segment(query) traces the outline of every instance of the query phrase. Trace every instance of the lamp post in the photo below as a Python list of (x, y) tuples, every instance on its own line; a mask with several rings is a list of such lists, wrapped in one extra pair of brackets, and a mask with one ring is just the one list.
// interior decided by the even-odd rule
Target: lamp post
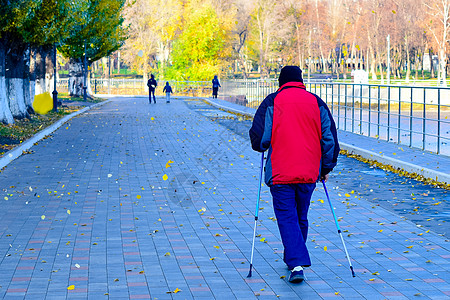
[(84, 82), (83, 87), (84, 91), (83, 98), (84, 101), (87, 101), (87, 69), (86, 52), (86, 42), (84, 42)]
[(57, 87), (57, 65), (56, 52), (57, 54), (56, 46), (56, 42), (54, 45), (53, 54), (53, 58), (54, 76), (54, 89), (52, 93), (53, 97), (53, 111), (57, 112), (58, 111), (57, 107), (58, 103), (58, 99), (57, 94), (58, 96)]

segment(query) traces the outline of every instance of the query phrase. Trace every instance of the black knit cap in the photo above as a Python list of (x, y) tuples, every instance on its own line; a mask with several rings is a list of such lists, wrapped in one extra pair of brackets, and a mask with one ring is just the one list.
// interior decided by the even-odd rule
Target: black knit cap
[(301, 82), (303, 83), (302, 73), (301, 69), (297, 66), (284, 66), (281, 70), (278, 81), (279, 81), (279, 85), (280, 87), (288, 82)]

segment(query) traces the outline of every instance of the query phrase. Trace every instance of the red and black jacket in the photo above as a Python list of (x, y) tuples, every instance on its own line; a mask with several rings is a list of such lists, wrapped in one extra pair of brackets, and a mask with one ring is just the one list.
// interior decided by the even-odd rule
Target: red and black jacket
[(249, 132), (253, 150), (261, 152), (269, 150), (265, 168), (265, 181), (268, 186), (276, 184), (315, 183), (321, 175), (328, 174), (336, 165), (339, 152), (336, 127), (331, 114), (325, 102), (316, 95), (308, 92), (302, 82), (288, 82), (282, 86), (275, 92), (266, 97), (257, 110), (251, 128)]

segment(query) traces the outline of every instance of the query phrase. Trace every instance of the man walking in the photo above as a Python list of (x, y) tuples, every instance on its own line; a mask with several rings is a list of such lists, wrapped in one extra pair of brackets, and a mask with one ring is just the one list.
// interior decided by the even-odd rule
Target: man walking
[(151, 74), (151, 78), (148, 80), (147, 85), (149, 89), (149, 102), (151, 105), (151, 100), (153, 94), (153, 96), (154, 103), (156, 103), (155, 92), (155, 88), (156, 90), (157, 83), (155, 79), (153, 74)]
[(339, 149), (336, 128), (333, 118), (325, 102), (316, 95), (307, 91), (303, 83), (302, 72), (298, 66), (284, 66), (281, 71), (279, 77), (279, 89), (266, 97), (259, 107), (254, 117), (253, 123), (249, 132), (253, 150), (261, 152), (269, 150), (265, 167), (265, 184), (269, 186), (273, 199), (273, 204), (284, 249), (284, 260), (291, 272), (289, 281), (295, 283), (300, 282), (304, 280), (303, 268), (312, 265), (306, 245), (308, 229), (308, 222), (307, 215), (312, 194), (318, 180), (327, 181), (329, 172), (336, 166)]

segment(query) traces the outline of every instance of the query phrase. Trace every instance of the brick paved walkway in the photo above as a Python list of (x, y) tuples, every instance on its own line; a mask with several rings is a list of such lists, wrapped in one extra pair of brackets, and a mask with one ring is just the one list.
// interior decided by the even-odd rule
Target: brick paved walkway
[(8, 165), (0, 174), (2, 209), (0, 213), (0, 297), (7, 299), (260, 299), (326, 299), (330, 298), (361, 299), (445, 299), (450, 297), (450, 254), (448, 241), (443, 237), (421, 228), (399, 216), (359, 198), (350, 191), (328, 187), (357, 276), (352, 278), (322, 187), (318, 185), (311, 208), (309, 246), (313, 264), (306, 272), (307, 281), (296, 286), (286, 282), (288, 272), (282, 260), (282, 247), (267, 187), (263, 188), (255, 256), (253, 278), (247, 279), (252, 238), (260, 156), (251, 149), (248, 141), (191, 110), (180, 100), (149, 105), (145, 98), (120, 98), (94, 109), (69, 121), (51, 136), (31, 148), (32, 154), (23, 155)]

